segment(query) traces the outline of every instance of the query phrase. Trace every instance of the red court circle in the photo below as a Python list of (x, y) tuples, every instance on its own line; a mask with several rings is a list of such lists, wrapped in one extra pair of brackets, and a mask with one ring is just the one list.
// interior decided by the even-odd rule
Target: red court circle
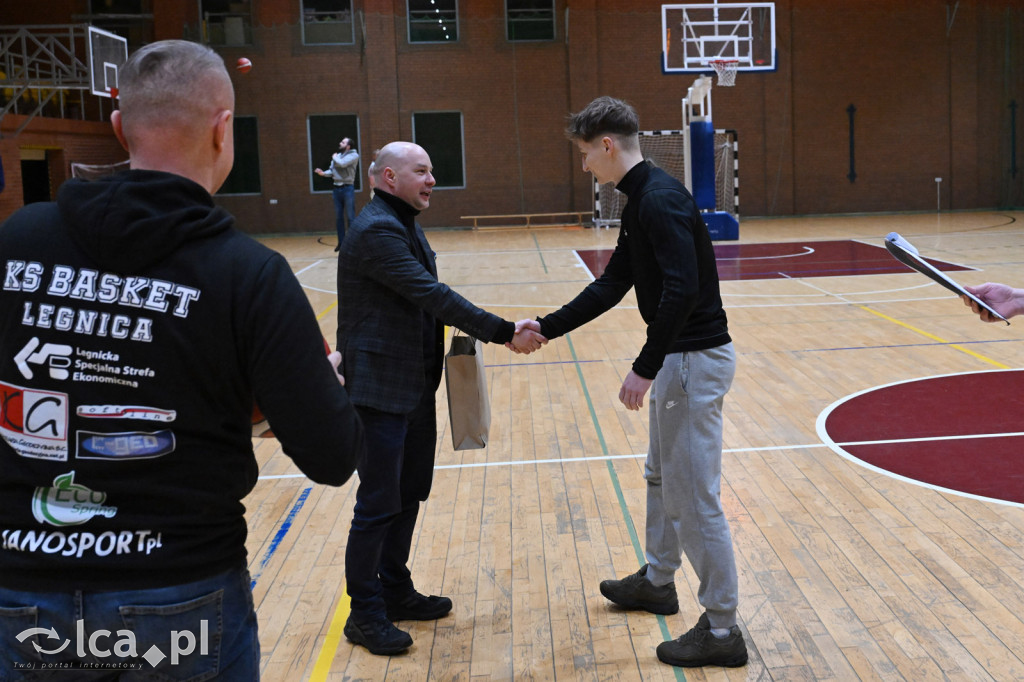
[(936, 376), (909, 380), (868, 389), (835, 402), (819, 415), (817, 425), (818, 436), (841, 456), (867, 467), (910, 482), (961, 495), (1024, 506), (1024, 370), (1014, 369)]

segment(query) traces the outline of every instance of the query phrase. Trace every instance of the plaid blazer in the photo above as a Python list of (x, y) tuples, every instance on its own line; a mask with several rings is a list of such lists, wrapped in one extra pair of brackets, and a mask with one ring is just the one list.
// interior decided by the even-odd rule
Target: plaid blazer
[[(337, 347), (343, 356), (343, 373), (350, 398), (354, 404), (396, 414), (408, 413), (417, 405), (425, 389), (437, 390), (443, 366), (444, 324), (452, 325), (485, 342), (493, 339), (504, 320), (479, 308), (438, 280), (435, 261), (436, 257), (419, 225), (415, 223), (413, 233), (402, 224), (393, 208), (376, 196), (363, 209), (348, 230), (340, 249), (338, 263), (338, 328)], [(436, 323), (432, 376), (428, 378), (424, 355), (423, 312), (434, 318)], [(413, 239), (418, 240), (427, 262), (418, 259)]]

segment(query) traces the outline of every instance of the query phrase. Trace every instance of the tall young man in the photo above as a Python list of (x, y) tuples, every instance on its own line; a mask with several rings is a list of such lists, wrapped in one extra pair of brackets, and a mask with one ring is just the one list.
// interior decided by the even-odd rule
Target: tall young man
[(647, 480), (646, 565), (633, 575), (600, 583), (602, 595), (624, 608), (671, 615), (679, 610), (673, 578), (684, 552), (700, 581), (698, 597), (705, 610), (695, 627), (677, 639), (663, 643), (656, 649), (659, 660), (677, 666), (743, 666), (747, 660), (746, 646), (736, 620), (738, 585), (730, 531), (720, 501), (723, 400), (735, 374), (735, 357), (720, 296), (717, 269), (711, 239), (689, 192), (678, 181), (644, 161), (639, 146), (637, 113), (625, 101), (601, 96), (571, 118), (567, 133), (582, 155), (582, 170), (591, 172), (599, 183), (613, 182), (627, 196), (617, 245), (603, 274), (561, 309), (538, 320), (537, 330), (548, 340), (566, 334), (614, 307), (631, 288), (635, 288), (640, 313), (647, 326), (646, 341), (621, 386), (619, 399), (629, 410), (639, 410), (649, 390), (650, 441), (644, 476)]

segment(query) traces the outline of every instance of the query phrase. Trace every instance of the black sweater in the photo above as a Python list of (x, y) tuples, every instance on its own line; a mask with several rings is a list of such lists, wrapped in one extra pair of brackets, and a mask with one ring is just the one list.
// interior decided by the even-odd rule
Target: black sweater
[(657, 167), (641, 162), (628, 171), (616, 187), (627, 196), (616, 247), (602, 275), (588, 286), (573, 300), (559, 310), (540, 319), (543, 335), (550, 339), (563, 335), (614, 307), (631, 288), (635, 286), (639, 312), (647, 326), (647, 338), (631, 369), (642, 378), (653, 379), (669, 353), (710, 349), (730, 342), (727, 320), (720, 296), (718, 275), (712, 241), (692, 197), (682, 184)]
[(285, 258), (234, 229), (232, 217), (200, 186), (180, 176), (150, 171), (132, 171), (94, 182), (70, 181), (61, 188), (57, 202), (26, 205), (0, 227), (0, 255), (6, 271), (0, 297), (0, 406), (0, 585), (18, 589), (65, 590), (137, 589), (189, 582), (244, 565), (246, 530), (242, 500), (255, 486), (258, 470), (251, 441), (251, 412), (256, 401), (291, 459), (314, 481), (340, 486), (351, 475), (363, 446), (362, 426), (325, 357), (321, 332), (307, 299)]

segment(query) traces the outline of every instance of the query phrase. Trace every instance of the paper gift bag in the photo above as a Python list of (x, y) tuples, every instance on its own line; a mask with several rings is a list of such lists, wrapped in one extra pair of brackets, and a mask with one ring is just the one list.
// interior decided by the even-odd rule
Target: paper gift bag
[(456, 451), (486, 448), (491, 418), (483, 360), (482, 343), (473, 337), (453, 334), (450, 347), (445, 359), (446, 381), (453, 447)]

